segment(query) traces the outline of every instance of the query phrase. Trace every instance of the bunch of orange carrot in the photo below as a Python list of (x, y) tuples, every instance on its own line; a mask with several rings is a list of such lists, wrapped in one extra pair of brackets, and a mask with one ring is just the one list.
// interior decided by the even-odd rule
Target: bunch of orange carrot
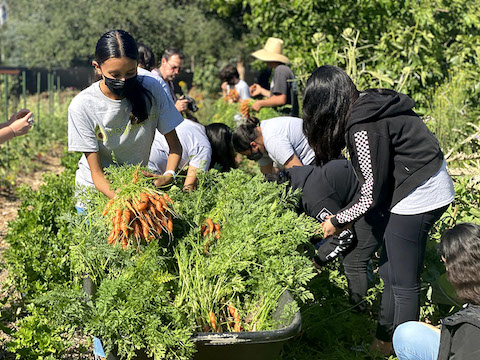
[[(206, 224), (201, 224), (201, 235), (204, 237), (208, 237), (205, 243), (204, 244), (204, 251), (206, 255), (209, 255), (209, 248), (215, 239), (216, 240), (220, 239), (220, 225), (217, 223), (213, 223), (212, 219), (208, 218), (205, 220)], [(214, 232), (215, 234), (214, 238), (212, 238)]]
[(239, 101), (239, 94), (236, 89), (230, 89), (228, 93), (224, 96), (224, 100), (230, 103), (235, 103)]
[(248, 119), (248, 118), (250, 115), (250, 99), (246, 99), (242, 101), (240, 108), (240, 114), (241, 114), (243, 118)]
[[(240, 332), (242, 328), (241, 323), (241, 318), (237, 309), (231, 303), (226, 306), (228, 309), (228, 313), (224, 314), (222, 310), (218, 320), (225, 320), (225, 324), (227, 325), (227, 330), (231, 331), (233, 325), (233, 332)], [(204, 326), (202, 330), (205, 332), (212, 330), (214, 332), (222, 332), (222, 328), (221, 324), (217, 323), (217, 319), (213, 311), (209, 311), (208, 316), (209, 326)]]
[(171, 234), (173, 230), (172, 211), (168, 204), (174, 203), (166, 193), (161, 194), (151, 190), (140, 193), (140, 198), (127, 198), (117, 199), (117, 197), (112, 198), (107, 204), (103, 210), (102, 215), (106, 216), (110, 214), (112, 220), (113, 226), (112, 230), (107, 240), (109, 244), (114, 244), (118, 242), (122, 244), (123, 249), (127, 248), (130, 239), (135, 239), (138, 246), (143, 238), (148, 242), (164, 233)]

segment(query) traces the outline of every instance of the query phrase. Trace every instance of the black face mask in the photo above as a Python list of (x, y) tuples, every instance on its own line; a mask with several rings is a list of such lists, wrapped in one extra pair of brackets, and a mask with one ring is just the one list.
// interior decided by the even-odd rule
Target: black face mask
[(116, 79), (104, 76), (105, 84), (110, 91), (115, 95), (119, 97), (124, 97), (131, 93), (133, 89), (135, 89), (137, 82), (137, 75), (132, 77), (125, 80)]
[(254, 152), (253, 151), (246, 157), (250, 160), (257, 161), (261, 159), (263, 155), (260, 151)]

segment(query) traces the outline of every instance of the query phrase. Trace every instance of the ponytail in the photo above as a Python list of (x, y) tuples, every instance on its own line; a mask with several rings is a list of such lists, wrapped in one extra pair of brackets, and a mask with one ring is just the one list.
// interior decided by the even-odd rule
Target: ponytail
[[(126, 57), (134, 60), (139, 61), (139, 55), (136, 42), (132, 36), (127, 32), (123, 30), (110, 30), (99, 39), (96, 46), (95, 57), (96, 62), (100, 65), (110, 58), (117, 58)], [(126, 98), (132, 105), (132, 111), (130, 115), (131, 122), (135, 124), (143, 122), (148, 118), (152, 103), (152, 95), (150, 91), (143, 87), (141, 83), (137, 80), (132, 90), (126, 94)]]

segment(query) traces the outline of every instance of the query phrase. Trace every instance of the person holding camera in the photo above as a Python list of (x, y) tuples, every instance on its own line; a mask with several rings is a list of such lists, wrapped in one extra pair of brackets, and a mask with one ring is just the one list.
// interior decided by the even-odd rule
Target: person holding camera
[(160, 68), (159, 66), (158, 70), (159, 74), (168, 86), (169, 92), (172, 99), (173, 100), (178, 111), (182, 113), (186, 111), (191, 100), (182, 95), (178, 100), (175, 93), (174, 86), (173, 82), (183, 68), (185, 56), (179, 49), (175, 48), (170, 48), (165, 50), (162, 56)]
[(24, 135), (32, 128), (33, 124), (33, 116), (31, 112), (27, 109), (23, 109), (11, 116), (11, 118), (6, 122), (0, 124), (0, 144), (4, 143), (9, 140), (15, 137), (19, 136)]

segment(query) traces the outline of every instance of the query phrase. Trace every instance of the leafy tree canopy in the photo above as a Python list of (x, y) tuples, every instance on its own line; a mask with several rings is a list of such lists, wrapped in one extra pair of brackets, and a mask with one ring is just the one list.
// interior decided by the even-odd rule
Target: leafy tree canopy
[(111, 29), (123, 29), (131, 33), (135, 39), (151, 46), (158, 59), (165, 48), (174, 46), (182, 49), (187, 56), (187, 61), (193, 60), (200, 65), (207, 56), (224, 59), (235, 56), (236, 36), (227, 19), (221, 19), (194, 2), (175, 2), (164, 0), (80, 0), (74, 1), (52, 0), (9, 0), (8, 4), (8, 19), (1, 33), (5, 62), (11, 65), (59, 67), (67, 67), (74, 64), (84, 63), (93, 56), (95, 45), (101, 35)]

